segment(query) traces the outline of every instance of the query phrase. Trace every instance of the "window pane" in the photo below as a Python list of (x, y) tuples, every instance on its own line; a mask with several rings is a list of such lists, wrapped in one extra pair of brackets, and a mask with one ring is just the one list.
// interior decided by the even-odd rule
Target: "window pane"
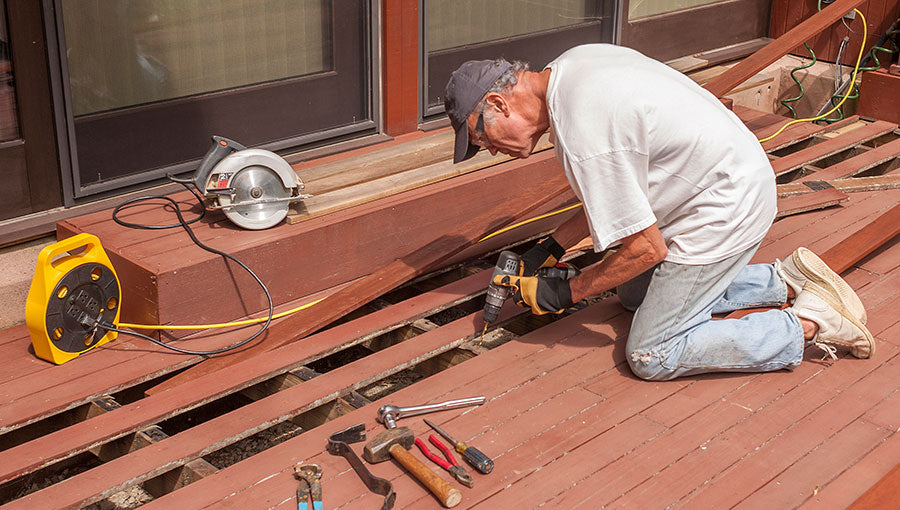
[(331, 2), (324, 0), (228, 0), (211, 2), (204, 0), (65, 0), (62, 4), (73, 111), (75, 116), (320, 72), (332, 69)]
[(7, 24), (5, 1), (0, 0), (0, 142), (19, 138), (19, 133), (16, 110), (16, 99)]
[(598, 17), (599, 2), (582, 0), (557, 0), (553, 2), (536, 2), (532, 0), (495, 0), (491, 1), (477, 0), (426, 0), (427, 36), (427, 50), (431, 52), (465, 45), (553, 29), (594, 20)]
[(644, 17), (666, 13), (684, 9), (718, 2), (723, 0), (630, 0), (629, 7), (628, 19), (632, 20)]

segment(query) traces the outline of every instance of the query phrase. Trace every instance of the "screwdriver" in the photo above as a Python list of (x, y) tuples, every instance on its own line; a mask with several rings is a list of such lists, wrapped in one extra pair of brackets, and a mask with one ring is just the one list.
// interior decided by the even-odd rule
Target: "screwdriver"
[(456, 451), (460, 453), (466, 461), (483, 474), (487, 474), (491, 472), (494, 466), (493, 461), (478, 449), (468, 446), (464, 443), (456, 440), (438, 426), (426, 419), (425, 423), (435, 430), (455, 447)]

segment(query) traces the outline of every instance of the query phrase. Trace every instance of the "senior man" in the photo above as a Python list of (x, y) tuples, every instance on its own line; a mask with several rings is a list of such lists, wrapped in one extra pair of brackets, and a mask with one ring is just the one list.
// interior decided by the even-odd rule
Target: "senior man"
[[(584, 215), (576, 215), (523, 255), (518, 276), (497, 277), (496, 283), (512, 287), (517, 302), (537, 314), (559, 313), (579, 300), (615, 288), (624, 307), (635, 312), (626, 346), (627, 359), (634, 373), (643, 379), (660, 380), (708, 372), (755, 372), (794, 368), (801, 362), (805, 346), (814, 343), (834, 358), (837, 348), (849, 348), (852, 355), (865, 359), (873, 355), (876, 343), (866, 328), (864, 307), (852, 289), (812, 252), (801, 247), (782, 262), (748, 265), (776, 214), (775, 178), (768, 159), (754, 135), (717, 98), (680, 73), (633, 50), (605, 43), (572, 47), (539, 72), (529, 71), (526, 64), (501, 61), (468, 61), (453, 73), (445, 90), (445, 107), (456, 135), (454, 162), (464, 161), (482, 148), (526, 159), (543, 133), (549, 129), (557, 156), (577, 197), (583, 202)], [(536, 269), (555, 263), (562, 253), (589, 233), (598, 252), (619, 244), (619, 248), (569, 281), (535, 275)], [(750, 314), (740, 319), (712, 320), (712, 315), (757, 306), (778, 306), (792, 300), (791, 308)]]

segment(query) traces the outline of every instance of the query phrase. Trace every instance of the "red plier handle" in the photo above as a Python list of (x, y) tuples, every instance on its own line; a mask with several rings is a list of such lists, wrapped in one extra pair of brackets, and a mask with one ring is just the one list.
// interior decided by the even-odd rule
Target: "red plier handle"
[(442, 451), (448, 460), (443, 459), (430, 451), (423, 441), (419, 438), (415, 438), (415, 443), (425, 456), (449, 472), (454, 478), (467, 487), (472, 487), (474, 482), (470, 475), (466, 471), (465, 469), (459, 466), (450, 449), (445, 445), (434, 435), (429, 435), (429, 441)]

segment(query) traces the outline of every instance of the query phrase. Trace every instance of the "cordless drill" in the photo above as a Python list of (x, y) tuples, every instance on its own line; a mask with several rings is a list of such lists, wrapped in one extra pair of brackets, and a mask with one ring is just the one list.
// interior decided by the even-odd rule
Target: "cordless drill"
[(520, 256), (514, 252), (506, 250), (501, 252), (491, 276), (491, 281), (488, 288), (486, 296), (483, 314), (483, 320), (487, 325), (496, 321), (499, 315), (502, 305), (507, 298), (511, 289), (508, 287), (498, 285), (493, 282), (496, 276), (510, 275), (511, 276), (518, 275), (520, 263)]
[[(509, 296), (511, 288), (495, 284), (494, 281), (495, 277), (505, 275), (518, 276), (521, 259), (518, 254), (508, 250), (500, 253), (499, 257), (491, 276), (491, 281), (487, 291), (483, 313), (483, 319), (486, 325), (496, 321), (504, 302)], [(566, 264), (559, 263), (554, 266), (539, 269), (535, 274), (541, 276), (569, 280), (580, 272), (577, 269)]]

